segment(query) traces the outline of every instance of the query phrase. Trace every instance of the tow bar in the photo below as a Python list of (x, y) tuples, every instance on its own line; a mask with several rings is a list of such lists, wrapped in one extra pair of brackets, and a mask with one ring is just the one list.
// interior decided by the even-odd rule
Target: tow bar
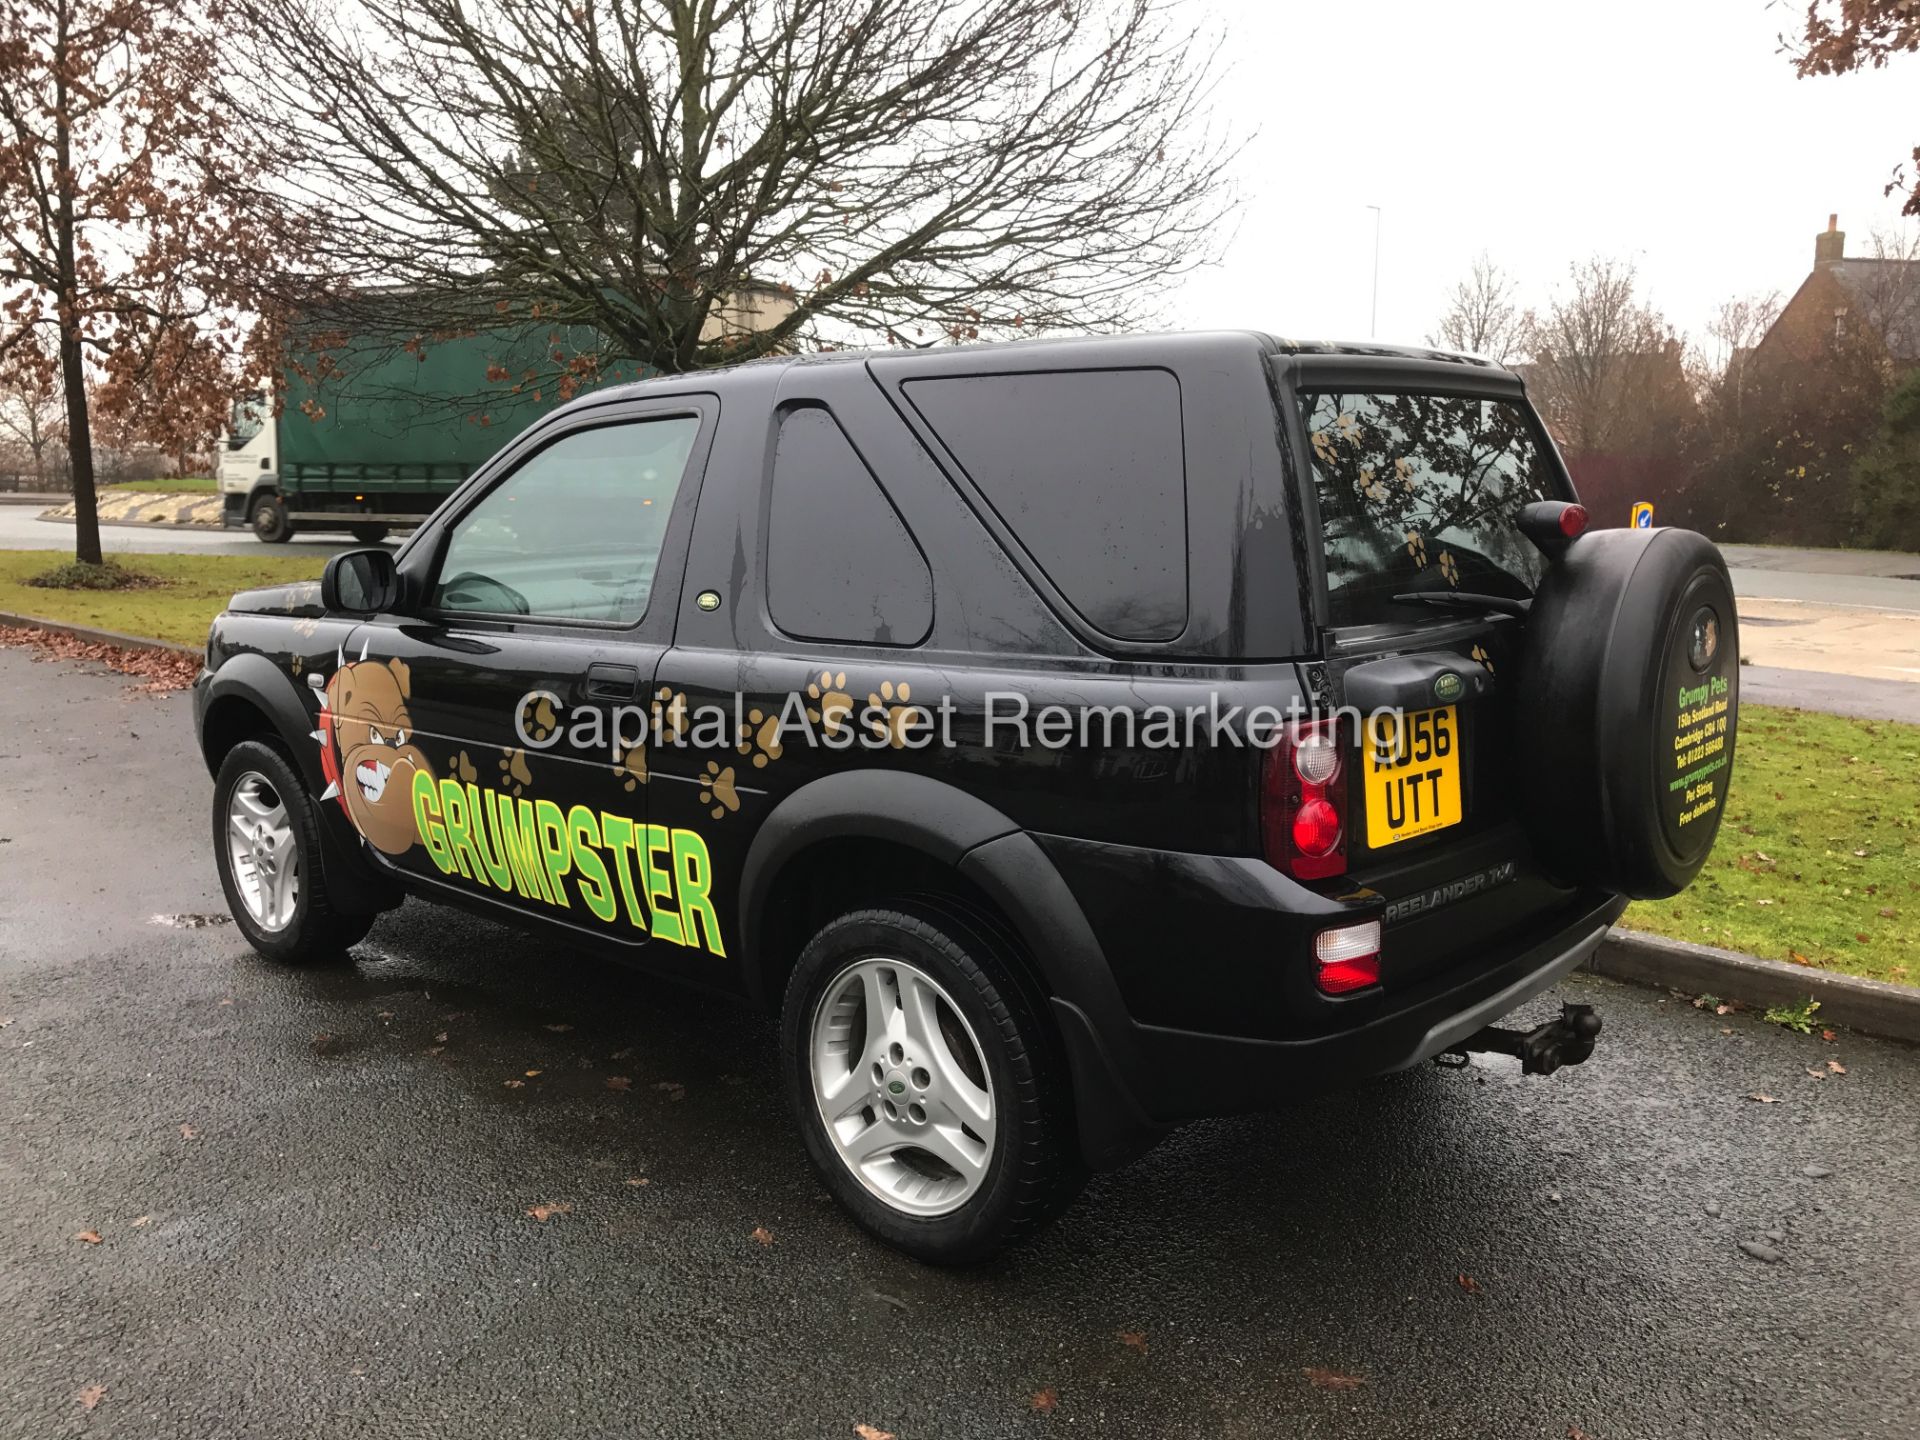
[(1563, 1065), (1578, 1065), (1590, 1058), (1603, 1023), (1591, 1005), (1563, 1003), (1561, 1017), (1525, 1032), (1489, 1025), (1435, 1057), (1436, 1063), (1452, 1067), (1466, 1066), (1470, 1052), (1500, 1053), (1520, 1059), (1525, 1074), (1551, 1074)]

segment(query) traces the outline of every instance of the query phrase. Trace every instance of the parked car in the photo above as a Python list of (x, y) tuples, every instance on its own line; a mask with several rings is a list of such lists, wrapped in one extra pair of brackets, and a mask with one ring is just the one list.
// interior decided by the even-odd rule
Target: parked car
[(1076, 340), (785, 359), (642, 382), (577, 401), (533, 426), (462, 484), (404, 546), (336, 556), (321, 582), (241, 593), (214, 623), (195, 695), (221, 879), (240, 931), (266, 957), (299, 962), (341, 953), (403, 897), (457, 905), (778, 1013), (785, 1076), (802, 1140), (829, 1189), (870, 1232), (927, 1261), (971, 1261), (1035, 1230), (1069, 1203), (1088, 1169), (1123, 1164), (1182, 1121), (1263, 1108), (1472, 1048), (1501, 1050), (1544, 1072), (1592, 1052), (1599, 1018), (1581, 1006), (1522, 1033), (1493, 1024), (1586, 959), (1630, 897), (1676, 893), (1712, 847), (1733, 763), (1739, 670), (1733, 594), (1716, 548), (1689, 531), (1583, 531), (1584, 514), (1519, 377), (1478, 360), (1422, 350), (1303, 344), (1234, 333)]

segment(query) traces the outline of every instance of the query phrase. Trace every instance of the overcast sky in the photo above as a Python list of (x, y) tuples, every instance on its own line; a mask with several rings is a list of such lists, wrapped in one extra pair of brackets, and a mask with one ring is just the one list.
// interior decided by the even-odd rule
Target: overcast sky
[(1890, 168), (1920, 140), (1920, 55), (1876, 73), (1798, 81), (1777, 43), (1801, 8), (1755, 0), (1619, 0), (1597, 7), (1505, 0), (1385, 0), (1355, 8), (1290, 0), (1190, 0), (1225, 25), (1234, 66), (1221, 90), (1216, 117), (1238, 133), (1260, 129), (1241, 163), (1239, 225), (1222, 265), (1181, 281), (1169, 304), (1179, 326), (1253, 326), (1293, 337), (1367, 338), (1375, 220), (1368, 204), (1382, 205), (1378, 337), (1418, 343), (1436, 324), (1451, 288), (1482, 249), (1519, 279), (1526, 302), (1542, 303), (1574, 260), (1595, 253), (1635, 259), (1647, 290), (1673, 322), (1696, 336), (1723, 297), (1776, 289), (1789, 296), (1811, 267), (1815, 234), (1837, 210), (1850, 255), (1868, 253), (1869, 231), (1898, 225), (1899, 199), (1881, 196)]

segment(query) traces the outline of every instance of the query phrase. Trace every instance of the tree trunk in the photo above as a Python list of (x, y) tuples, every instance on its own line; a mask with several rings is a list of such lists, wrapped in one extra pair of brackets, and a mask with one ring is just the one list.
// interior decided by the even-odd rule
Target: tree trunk
[(93, 455), (86, 392), (84, 362), (80, 342), (69, 333), (63, 333), (60, 350), (61, 368), (67, 410), (70, 471), (75, 510), (75, 558), (79, 563), (99, 565), (103, 561), (98, 520)]

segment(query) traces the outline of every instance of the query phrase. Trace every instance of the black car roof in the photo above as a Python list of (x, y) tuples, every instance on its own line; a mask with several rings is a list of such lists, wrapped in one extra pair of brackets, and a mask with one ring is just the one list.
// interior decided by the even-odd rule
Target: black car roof
[(1483, 357), (1433, 348), (1358, 342), (1289, 339), (1249, 329), (1107, 335), (1059, 335), (953, 345), (853, 347), (765, 357), (689, 373), (655, 376), (590, 392), (563, 409), (623, 398), (638, 398), (669, 385), (726, 383), (725, 377), (775, 368), (863, 363), (885, 359), (895, 371), (909, 367), (931, 375), (965, 373), (981, 365), (1004, 371), (1025, 354), (1050, 365), (1113, 365), (1118, 359), (1147, 364), (1202, 360), (1212, 355), (1224, 360), (1252, 352), (1295, 359), (1304, 371), (1315, 371), (1327, 362), (1344, 371), (1349, 361), (1369, 371), (1403, 367), (1426, 376), (1451, 373), (1464, 379), (1520, 382), (1512, 372)]

